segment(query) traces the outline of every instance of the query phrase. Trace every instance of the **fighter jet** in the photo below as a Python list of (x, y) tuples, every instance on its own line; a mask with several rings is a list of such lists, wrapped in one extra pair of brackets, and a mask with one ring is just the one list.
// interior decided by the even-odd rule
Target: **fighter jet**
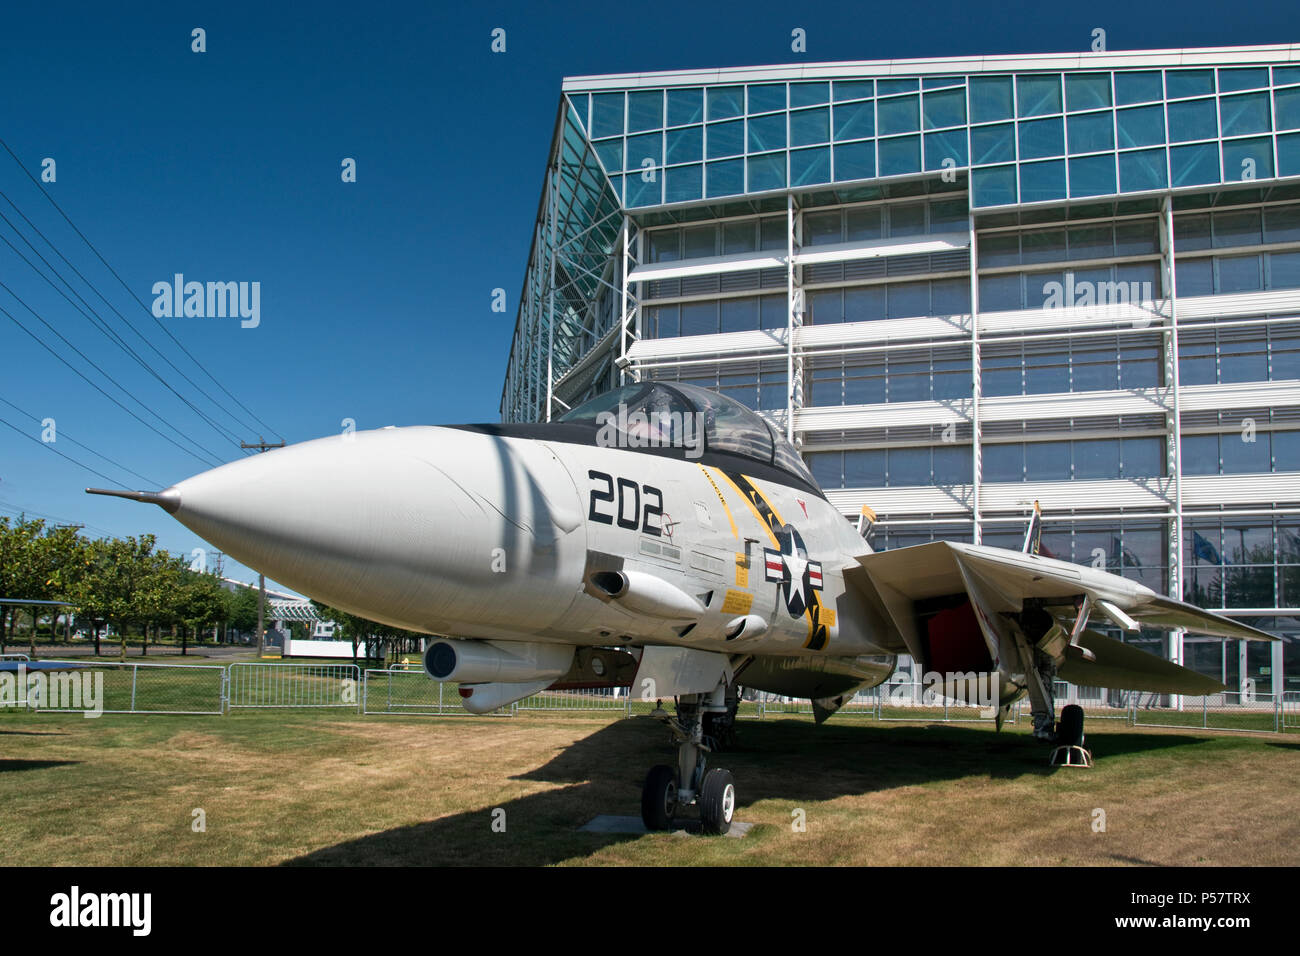
[(235, 461), (155, 492), (87, 491), (154, 503), (228, 555), (319, 601), (373, 620), (431, 635), (423, 663), (432, 680), (458, 682), (465, 709), (484, 714), (547, 688), (624, 687), (656, 707), (677, 742), (677, 761), (650, 769), (642, 792), (642, 816), (649, 829), (668, 829), (685, 806), (697, 805), (704, 832), (726, 833), (737, 805), (734, 776), (709, 760), (729, 741), (743, 687), (811, 700), (819, 724), (857, 693), (889, 679), (899, 654), (910, 654), (922, 672), (942, 675), (942, 693), (970, 701), (979, 686), (999, 720), (1027, 694), (1037, 736), (1071, 745), (1082, 743), (1082, 711), (1055, 714), (1053, 682), (1197, 695), (1221, 689), (1219, 683), (1097, 632), (1090, 622), (1132, 632), (1144, 627), (1250, 639), (1276, 639), (1262, 631), (1163, 596), (1130, 579), (1037, 554), (1038, 517), (1030, 527), (1024, 552), (946, 541), (876, 553), (864, 538), (867, 520), (850, 521), (829, 502), (792, 445), (761, 416), (724, 395), (685, 384), (654, 380), (616, 388), (547, 423), (393, 427), (317, 439)]

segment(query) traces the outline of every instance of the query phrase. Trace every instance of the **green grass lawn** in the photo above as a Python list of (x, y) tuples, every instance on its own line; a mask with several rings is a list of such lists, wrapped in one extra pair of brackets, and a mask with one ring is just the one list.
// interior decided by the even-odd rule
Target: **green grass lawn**
[[(0, 851), (11, 864), (97, 865), (290, 864), (1012, 864), (1051, 865), (1177, 864), (1295, 864), (1300, 861), (1300, 740), (1292, 736), (1231, 736), (1200, 731), (1135, 728), (1099, 720), (1087, 728), (1097, 765), (1092, 770), (1048, 769), (1045, 748), (1027, 736), (1027, 720), (996, 735), (988, 724), (883, 723), (857, 716), (838, 716), (819, 728), (806, 715), (742, 721), (739, 750), (713, 758), (736, 774), (740, 819), (757, 825), (745, 839), (587, 834), (576, 829), (598, 814), (638, 815), (640, 785), (649, 766), (674, 758), (664, 727), (649, 718), (620, 719), (596, 713), (523, 712), (514, 718), (364, 716), (338, 711), (247, 710), (224, 716), (79, 716), (0, 711)], [(505, 833), (493, 831), (494, 810), (504, 810)], [(194, 832), (195, 810), (203, 810), (207, 832)], [(1106, 832), (1093, 832), (1097, 809), (1105, 812)]]

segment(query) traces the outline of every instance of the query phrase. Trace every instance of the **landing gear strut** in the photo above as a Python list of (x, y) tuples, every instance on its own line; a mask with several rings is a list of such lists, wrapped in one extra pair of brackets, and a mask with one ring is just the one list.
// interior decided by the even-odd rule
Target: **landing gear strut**
[(666, 723), (678, 744), (677, 767), (661, 765), (652, 768), (647, 776), (642, 795), (642, 818), (648, 830), (664, 830), (672, 828), (675, 815), (682, 806), (698, 805), (702, 832), (718, 836), (727, 833), (732, 823), (736, 802), (736, 790), (732, 773), (720, 768), (708, 769), (705, 754), (719, 750), (731, 738), (738, 697), (722, 683), (710, 693), (685, 695), (678, 698), (675, 718), (660, 707), (653, 714)]

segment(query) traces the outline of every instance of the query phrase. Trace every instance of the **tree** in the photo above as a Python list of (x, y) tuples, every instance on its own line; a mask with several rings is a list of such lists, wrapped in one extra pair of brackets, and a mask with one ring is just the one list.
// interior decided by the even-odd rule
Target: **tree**
[[(126, 634), (129, 627), (143, 623), (161, 607), (160, 596), (151, 589), (162, 585), (154, 563), (154, 535), (144, 535), (139, 538), (101, 539), (92, 544), (90, 566), (85, 577), (81, 600), (83, 606), (94, 618), (106, 620), (119, 634), (122, 658), (126, 657)], [(98, 631), (96, 627), (96, 653), (99, 649)]]
[(227, 622), (230, 626), (241, 632), (252, 632), (256, 630), (257, 622), (259, 597), (257, 589), (246, 587), (237, 587), (232, 593), (229, 601)]
[[(31, 541), (41, 533), (45, 523), (38, 520), (28, 521), (23, 516), (13, 520), (7, 516), (0, 516), (0, 597), (25, 598), (29, 596), (26, 592), (30, 585), (30, 559)], [(0, 653), (5, 652), (13, 617), (17, 612), (19, 605), (0, 605)]]
[(182, 576), (183, 582), (178, 590), (179, 598), (179, 618), (182, 624), (182, 656), (187, 653), (188, 628), (193, 628), (197, 637), (201, 629), (219, 623), (228, 617), (231, 596), (222, 585), (220, 578), (214, 573), (185, 570)]
[[(56, 527), (46, 530), (44, 534), (31, 540), (28, 550), (30, 563), (29, 574), (30, 580), (28, 597), (35, 600), (54, 601), (70, 601), (77, 590), (79, 580), (85, 566), (79, 558), (87, 543), (77, 535), (76, 529), (69, 527)], [(37, 612), (34, 608), (30, 651), (34, 658), (35, 654)]]
[(182, 620), (183, 612), (181, 604), (183, 575), (187, 569), (184, 560), (163, 550), (139, 555), (143, 573), (137, 589), (137, 605), (138, 619), (144, 627), (142, 656), (147, 654), (150, 626), (156, 626), (163, 622), (172, 623)]

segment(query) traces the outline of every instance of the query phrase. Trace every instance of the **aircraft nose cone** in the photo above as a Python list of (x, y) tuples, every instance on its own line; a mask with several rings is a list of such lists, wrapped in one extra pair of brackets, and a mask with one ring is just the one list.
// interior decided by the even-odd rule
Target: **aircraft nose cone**
[(242, 459), (187, 479), (162, 493), (178, 503), (173, 515), (180, 522), (234, 558), (309, 596), (365, 617), (404, 627), (441, 631), (469, 620), (492, 620), (505, 584), (526, 591), (558, 573), (557, 541), (575, 526), (576, 492), (570, 480), (541, 489), (530, 458), (537, 450), (513, 447), (496, 438), (449, 428), (416, 427), (359, 432), (311, 441)]

